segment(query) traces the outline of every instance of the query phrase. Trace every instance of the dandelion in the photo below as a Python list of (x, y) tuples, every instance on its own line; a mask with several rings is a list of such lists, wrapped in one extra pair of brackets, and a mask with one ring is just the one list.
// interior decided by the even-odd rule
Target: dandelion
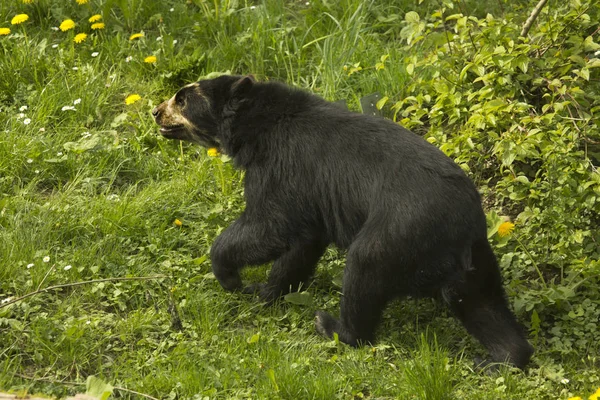
[(589, 400), (598, 400), (600, 397), (600, 388), (598, 388), (595, 393), (591, 395), (588, 399)]
[(10, 28), (0, 28), (0, 36), (5, 36), (10, 34), (11, 32)]
[(207, 155), (211, 157), (216, 157), (220, 155), (220, 154), (217, 148), (209, 148), (207, 151)]
[(75, 43), (80, 43), (84, 41), (87, 37), (87, 34), (85, 33), (80, 33), (76, 35), (73, 40), (74, 40)]
[(156, 63), (157, 59), (157, 57), (155, 56), (149, 56), (145, 58), (144, 57), (144, 62), (147, 63)]
[(25, 4), (30, 4), (34, 1), (32, 0), (22, 0), (22, 3)]
[(70, 19), (66, 19), (60, 24), (59, 29), (64, 32), (65, 31), (72, 29), (76, 26), (75, 25), (74, 21)]
[(67, 271), (71, 269), (73, 267), (70, 265), (66, 265), (64, 268), (65, 271)]
[(27, 265), (27, 269), (29, 269), (33, 267), (34, 265), (34, 263), (30, 263)]
[(102, 19), (102, 15), (98, 14), (95, 14), (88, 19), (89, 23), (93, 23), (98, 21)]
[(14, 16), (11, 21), (11, 24), (14, 25), (20, 24), (28, 20), (29, 18), (30, 17), (26, 14), (19, 14), (15, 16)]
[(145, 36), (144, 35), (143, 33), (134, 33), (136, 34), (132, 34), (129, 39), (131, 41)]
[(128, 105), (130, 105), (140, 100), (141, 100), (141, 96), (137, 94), (132, 94), (126, 97), (125, 102)]
[(101, 22), (97, 23), (95, 23), (91, 25), (91, 29), (93, 30), (97, 30), (104, 29), (105, 27), (105, 23)]
[(571, 397), (567, 399), (569, 400), (583, 400), (581, 397), (577, 396), (575, 397)]
[(25, 118), (23, 121), (24, 125), (29, 125), (31, 123), (31, 119), (29, 118)]
[(43, 261), (44, 263), (48, 263), (50, 261), (50, 257), (49, 256), (45, 256), (44, 258), (43, 256)]
[(76, 1), (79, 5), (83, 5), (88, 3), (89, 0), (76, 0)]
[(509, 222), (504, 222), (499, 226), (498, 231), (498, 236), (503, 237), (507, 236), (511, 234), (515, 226), (513, 223)]
[(182, 223), (179, 219), (175, 219), (173, 223), (175, 225), (179, 227), (183, 226), (182, 225)]
[(97, 57), (99, 54), (99, 52), (93, 52), (92, 54), (91, 52), (91, 57)]

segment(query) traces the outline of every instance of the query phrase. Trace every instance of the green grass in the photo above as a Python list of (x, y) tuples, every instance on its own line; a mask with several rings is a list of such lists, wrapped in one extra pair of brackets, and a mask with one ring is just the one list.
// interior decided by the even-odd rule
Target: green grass
[[(267, 309), (250, 296), (225, 293), (213, 277), (207, 255), (212, 240), (243, 210), (242, 175), (225, 160), (207, 157), (203, 148), (164, 140), (158, 136), (149, 111), (179, 87), (213, 72), (253, 73), (261, 79), (277, 79), (303, 87), (332, 100), (344, 99), (357, 111), (360, 98), (376, 91), (398, 99), (411, 78), (403, 65), (406, 55), (399, 37), (405, 12), (415, 9), (425, 16), (440, 6), (431, 2), (388, 1), (292, 2), (194, 1), (93, 0), (82, 6), (73, 1), (34, 0), (32, 5), (13, 0), (0, 3), (0, 27), (11, 27), (12, 35), (0, 37), (0, 298), (14, 298), (48, 286), (115, 277), (168, 276), (146, 281), (99, 282), (42, 293), (0, 310), (0, 389), (65, 396), (82, 390), (87, 377), (93, 374), (112, 384), (160, 398), (220, 399), (239, 398), (272, 399), (549, 399), (590, 392), (599, 386), (598, 363), (593, 346), (581, 338), (583, 329), (565, 333), (577, 351), (565, 357), (557, 340), (539, 339), (532, 367), (526, 373), (508, 368), (489, 374), (473, 370), (473, 360), (483, 350), (445, 309), (429, 300), (396, 302), (386, 312), (376, 345), (355, 349), (316, 336), (313, 313), (320, 308), (337, 314), (340, 297), (335, 281), (343, 267), (343, 254), (334, 249), (328, 250), (308, 291), (312, 294), (312, 305), (279, 304)], [(456, 2), (458, 7), (476, 14), (507, 11), (517, 3), (495, 2)], [(100, 12), (106, 29), (92, 32), (87, 19)], [(264, 280), (267, 266), (245, 271), (247, 280)], [(68, 17), (78, 23), (74, 30), (63, 32), (51, 29)], [(21, 12), (31, 18), (21, 25), (10, 25), (11, 18)], [(130, 106), (123, 100), (134, 92), (143, 98)], [(72, 37), (81, 31), (89, 34), (83, 43), (75, 44)], [(142, 62), (147, 55), (157, 55), (155, 65)], [(382, 70), (374, 68), (384, 55), (389, 55)], [(131, 34), (144, 31), (144, 38), (128, 41)], [(115, 390), (120, 397), (136, 397), (130, 392)], [(359, 62), (362, 71), (348, 73)]]

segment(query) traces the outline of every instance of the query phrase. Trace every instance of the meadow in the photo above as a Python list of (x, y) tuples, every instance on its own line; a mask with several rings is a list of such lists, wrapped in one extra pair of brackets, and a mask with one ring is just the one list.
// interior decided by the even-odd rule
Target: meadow
[[(520, 30), (537, 2), (500, 0), (365, 1), (107, 0), (3, 0), (0, 4), (0, 390), (62, 397), (86, 391), (86, 380), (94, 375), (115, 398), (218, 399), (596, 399), (600, 398), (600, 3), (593, 0), (549, 1), (523, 38)], [(252, 296), (224, 292), (212, 274), (208, 253), (212, 240), (243, 211), (243, 173), (234, 169), (229, 159), (197, 146), (162, 139), (149, 111), (186, 83), (224, 73), (254, 74), (260, 80), (279, 80), (306, 89), (361, 113), (360, 99), (378, 92), (378, 112), (420, 134), (455, 160), (480, 187), (489, 224), (489, 236), (500, 262), (510, 302), (537, 352), (526, 372), (504, 366), (495, 371), (475, 369), (473, 360), (484, 352), (441, 303), (411, 299), (393, 304), (385, 313), (377, 343), (357, 349), (318, 336), (313, 326), (316, 309), (337, 313), (344, 252), (329, 248), (305, 294), (288, 296), (273, 307), (265, 307)], [(269, 265), (243, 271), (247, 281), (264, 281)]]

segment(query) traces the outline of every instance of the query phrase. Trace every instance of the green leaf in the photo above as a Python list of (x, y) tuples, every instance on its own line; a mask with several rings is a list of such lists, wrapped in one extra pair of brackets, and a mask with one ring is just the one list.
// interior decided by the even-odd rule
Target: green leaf
[(87, 151), (96, 149), (100, 146), (101, 138), (97, 135), (90, 136), (92, 137), (82, 139), (77, 142), (67, 142), (63, 144), (64, 149), (76, 153), (82, 153)]
[(260, 333), (255, 333), (257, 334), (253, 334), (248, 340), (247, 338), (247, 343), (250, 344), (256, 343), (258, 342), (260, 337)]
[(600, 44), (594, 42), (593, 37), (591, 36), (587, 36), (584, 42), (584, 50), (587, 51), (595, 51), (599, 49), (600, 49)]
[(95, 375), (89, 375), (86, 381), (86, 395), (91, 396), (95, 398), (100, 400), (104, 400), (108, 399), (113, 392), (113, 386), (94, 376)]
[(284, 296), (284, 300), (289, 303), (297, 305), (306, 306), (310, 306), (313, 304), (312, 297), (312, 293), (306, 292), (296, 292), (290, 293)]
[(376, 104), (376, 108), (379, 110), (381, 110), (387, 102), (389, 99), (389, 97), (387, 96), (385, 96), (379, 100)]
[(419, 14), (413, 11), (410, 11), (406, 13), (405, 17), (405, 21), (409, 23), (418, 23), (420, 20)]

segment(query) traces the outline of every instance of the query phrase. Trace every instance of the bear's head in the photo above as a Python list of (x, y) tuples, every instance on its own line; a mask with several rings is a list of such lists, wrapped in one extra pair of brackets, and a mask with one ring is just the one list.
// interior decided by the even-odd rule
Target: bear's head
[(208, 148), (214, 147), (220, 148), (219, 127), (225, 120), (233, 115), (243, 96), (255, 83), (253, 76), (236, 76), (224, 75), (217, 78), (203, 80), (184, 86), (176, 94), (153, 109), (152, 114), (156, 122), (160, 127), (160, 132), (165, 138), (183, 140), (193, 142)]

